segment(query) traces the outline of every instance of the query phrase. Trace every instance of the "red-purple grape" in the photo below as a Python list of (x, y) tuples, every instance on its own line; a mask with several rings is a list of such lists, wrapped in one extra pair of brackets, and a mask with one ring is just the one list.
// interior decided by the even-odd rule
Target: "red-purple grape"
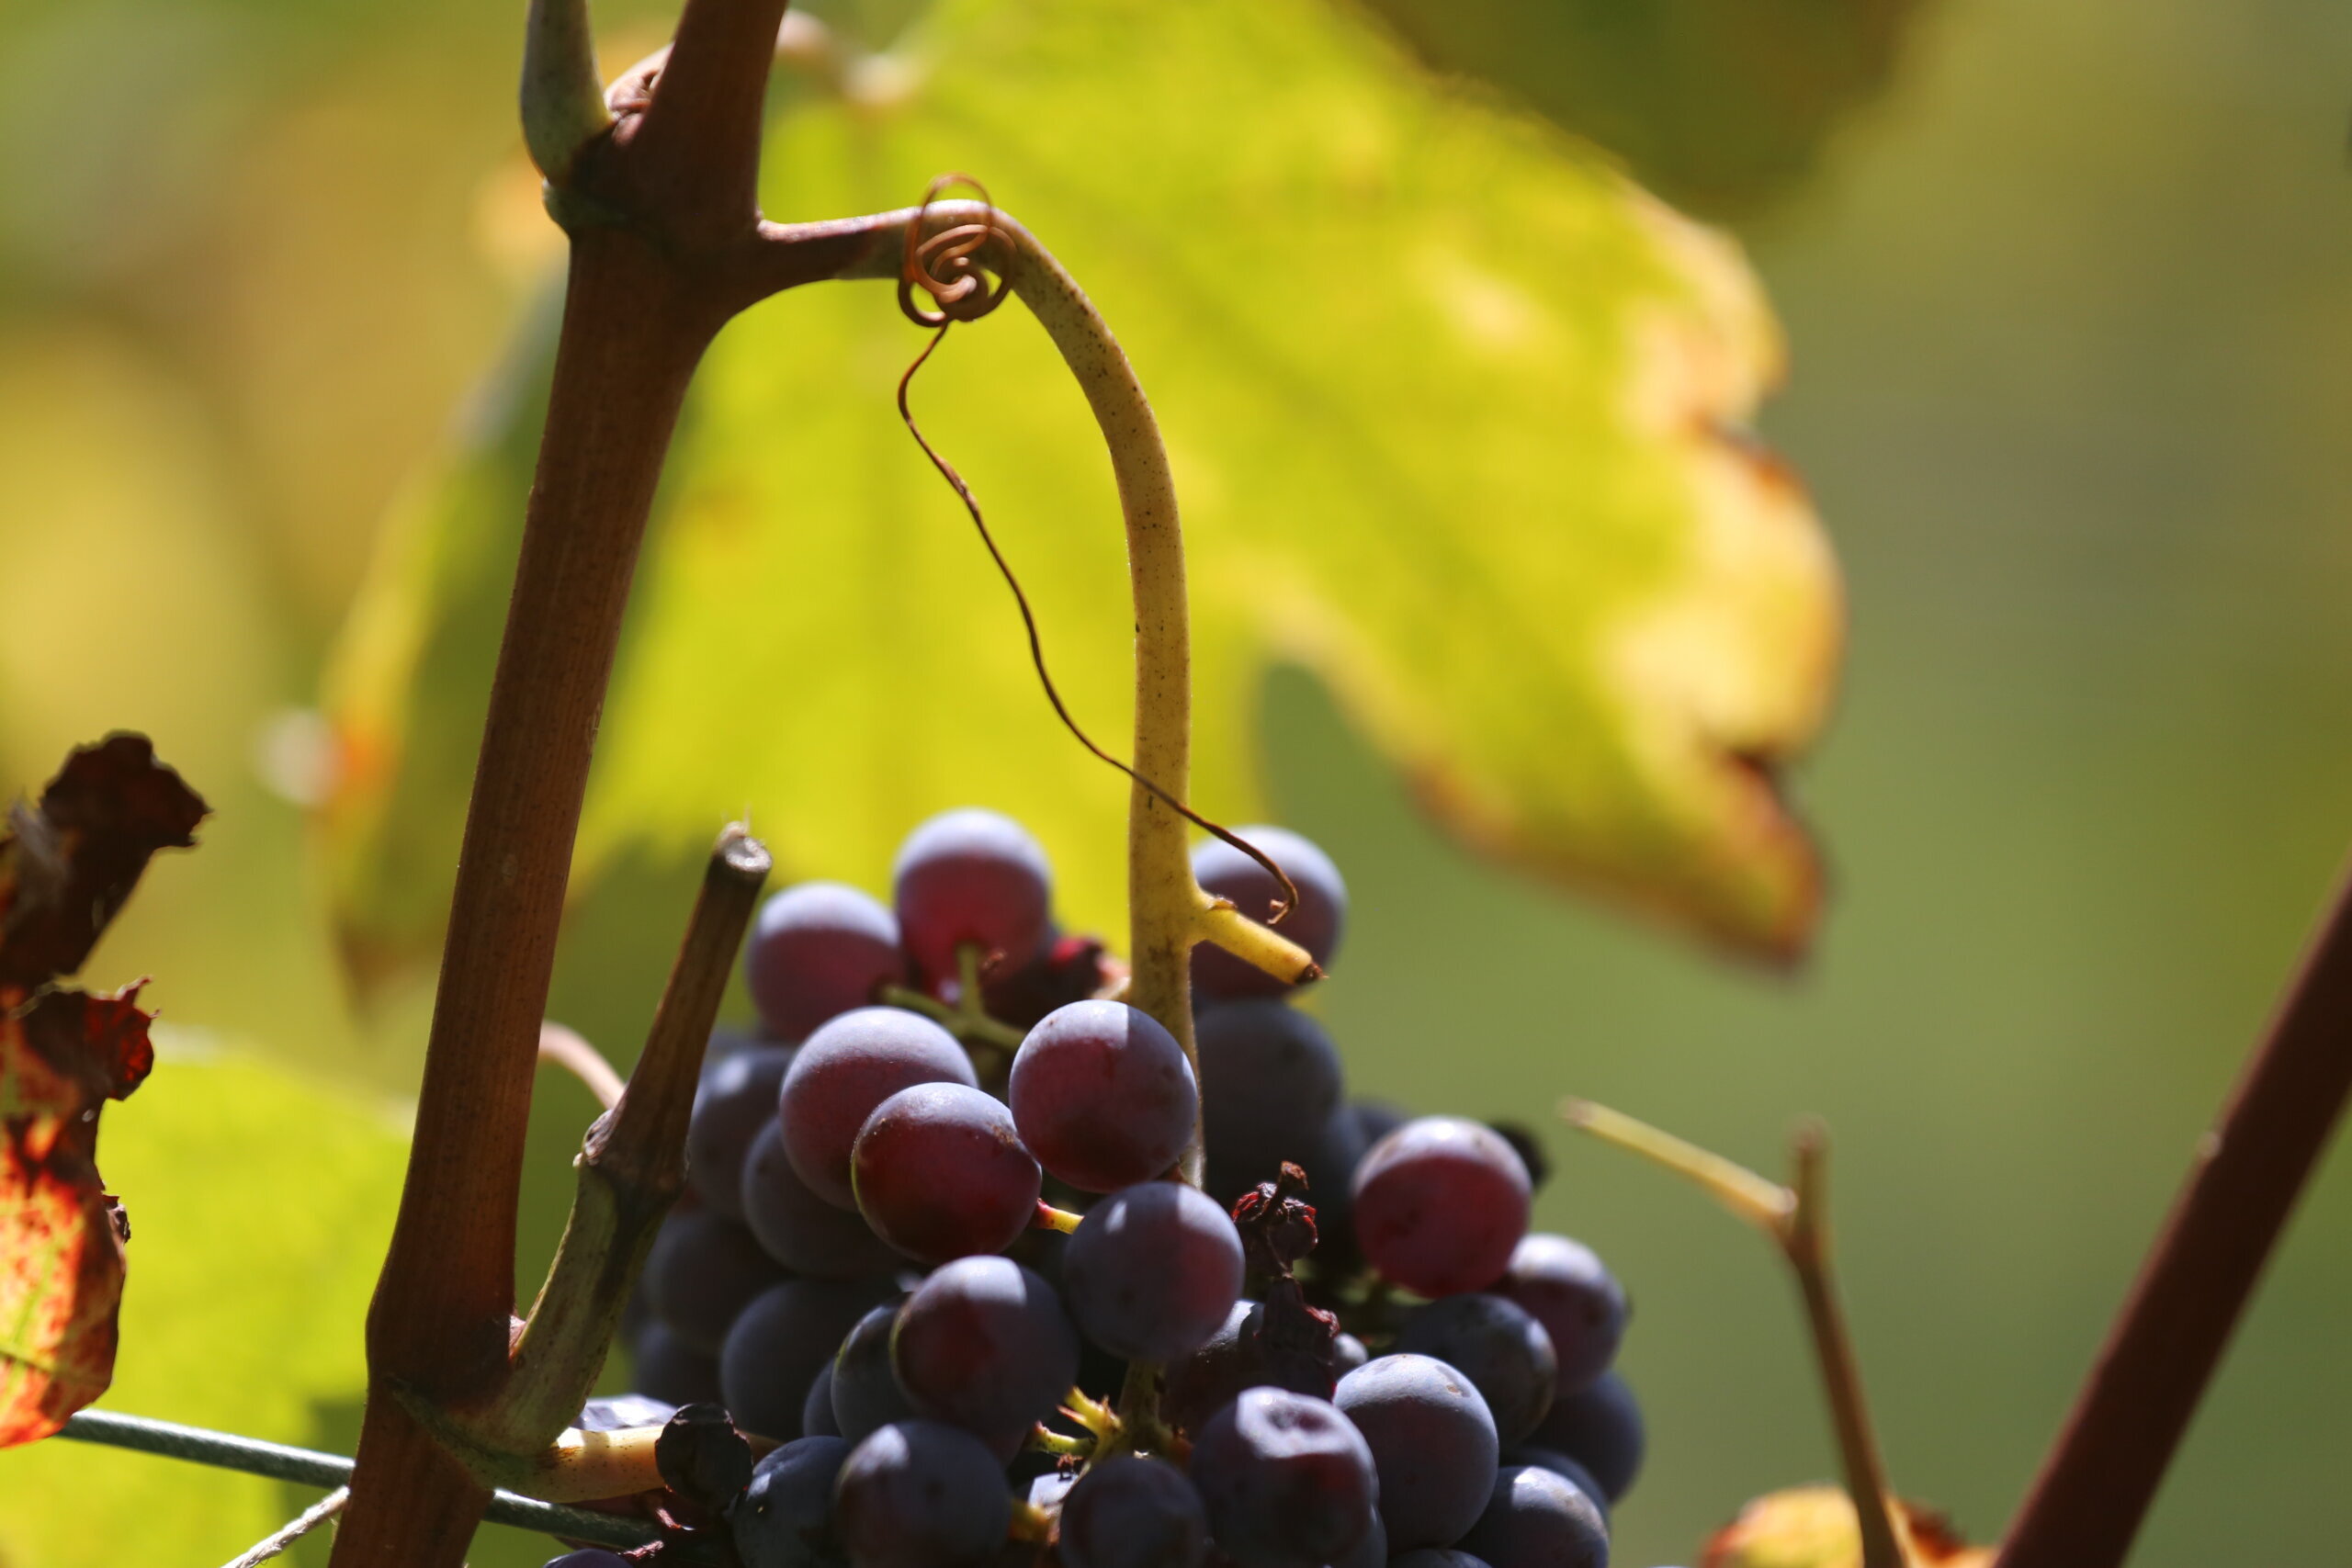
[(919, 1410), (980, 1436), (1002, 1460), (1009, 1460), (1035, 1423), (1054, 1409), (1076, 1379), (1080, 1350), (1078, 1335), (1052, 1288), (1036, 1275), (1001, 1257), (970, 1257), (946, 1264), (926, 1278), (902, 1306), (892, 1342), (892, 1361), (901, 1387)]
[(1001, 1252), (1029, 1226), (1036, 1214), (1042, 1175), (1003, 1104), (977, 1089), (953, 1083), (927, 1083), (902, 1089), (884, 1101), (869, 1115), (853, 1148), (853, 1183), (860, 1212), (877, 1235), (906, 1255), (933, 1266), (967, 1256)]
[(1501, 1277), (1526, 1229), (1531, 1188), (1523, 1165), (1506, 1141), (1485, 1125), (1454, 1117), (1423, 1117), (1406, 1123), (1381, 1139), (1359, 1163), (1352, 1194), (1356, 1238), (1367, 1259), (1389, 1280), (1424, 1295), (1435, 1297), (1484, 1289)]
[(1046, 1169), (1080, 1191), (1107, 1192), (1162, 1176), (1172, 1168), (1192, 1138), (1198, 1097), (1193, 1073), (1177, 1039), (1149, 1015), (1118, 1001), (1084, 999), (1057, 1009), (1029, 1031), (1012, 1065), (1007, 1096), (1023, 1140)]
[(892, 1008), (857, 1008), (822, 1025), (798, 1050), (782, 1083), (779, 1110), (786, 1152), (793, 1168), (815, 1194), (842, 1209), (856, 1209), (851, 1177), (852, 1152), (857, 1134), (876, 1106), (897, 1091), (919, 1083), (949, 1082), (977, 1088), (977, 1077), (963, 1047), (941, 1026), (914, 1013)]
[(744, 969), (749, 989), (766, 1030), (781, 1039), (798, 1041), (838, 1014), (876, 1001), (881, 986), (905, 983), (906, 968), (897, 921), (888, 909), (864, 891), (837, 883), (811, 882), (782, 890), (764, 901), (744, 947)]
[(902, 942), (923, 984), (933, 988), (958, 976), (958, 948), (975, 944), (995, 972), (1010, 976), (1028, 964), (1043, 945), (1050, 924), (1051, 875), (1043, 850), (1023, 827), (999, 813), (967, 807), (935, 816), (916, 828), (900, 847), (894, 869), (894, 900)]

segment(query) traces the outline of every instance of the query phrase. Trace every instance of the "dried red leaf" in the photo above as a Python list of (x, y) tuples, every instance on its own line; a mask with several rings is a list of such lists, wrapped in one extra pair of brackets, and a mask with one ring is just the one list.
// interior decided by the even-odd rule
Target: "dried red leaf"
[(140, 736), (119, 734), (72, 754), (36, 807), (15, 807), (0, 843), (0, 1449), (44, 1438), (106, 1390), (112, 1374), (130, 1224), (119, 1204), (105, 1190), (95, 1160), (99, 1112), (106, 1100), (128, 1096), (153, 1066), (148, 1014), (135, 1005), (141, 983), (107, 996), (52, 987), (56, 977), (79, 967), (159, 848), (187, 845), (207, 807)]
[[(94, 1166), (61, 1140), (43, 1159), (13, 1133), (0, 1140), (0, 1449), (35, 1440), (54, 1433), (71, 1415), (104, 1393), (110, 1381), (118, 1337), (117, 1317), (125, 1277), (124, 1235), (118, 1228), (116, 1204), (99, 1186)], [(8, 1051), (13, 1025), (0, 1026), (0, 1054)]]

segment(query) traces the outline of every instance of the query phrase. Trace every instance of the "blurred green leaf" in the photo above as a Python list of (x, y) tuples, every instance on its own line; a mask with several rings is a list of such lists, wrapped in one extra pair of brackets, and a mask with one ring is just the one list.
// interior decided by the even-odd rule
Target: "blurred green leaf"
[[(1577, 143), (1438, 89), (1375, 31), (1309, 1), (959, 0), (933, 14), (910, 86), (888, 103), (803, 104), (776, 125), (768, 151), (770, 211), (820, 216), (903, 205), (940, 169), (973, 169), (1086, 281), (1155, 394), (1185, 499), (1194, 591), (1198, 805), (1232, 820), (1260, 813), (1251, 720), (1270, 662), (1310, 666), (1453, 831), (1506, 858), (1655, 908), (1736, 944), (1782, 953), (1805, 942), (1818, 899), (1815, 858), (1761, 766), (1806, 740), (1825, 705), (1840, 637), (1837, 573), (1809, 506), (1785, 472), (1733, 434), (1780, 367), (1776, 329), (1737, 250), (1666, 210)], [(921, 343), (880, 287), (831, 285), (768, 303), (728, 332), (701, 374), (666, 483), (605, 717), (581, 845), (583, 879), (633, 843), (685, 855), (745, 811), (791, 874), (882, 882), (895, 841), (925, 812), (978, 800), (1029, 820), (1057, 857), (1066, 919), (1119, 931), (1124, 784), (1058, 733), (1034, 681), (1014, 613), (957, 507), (895, 421), (890, 384)], [(337, 898), (353, 953), (378, 972), (429, 954), (445, 903), (547, 377), (544, 346), (390, 530), (327, 693), (347, 765), (326, 818)], [(928, 432), (974, 483), (1036, 604), (1065, 694), (1100, 736), (1124, 731), (1131, 638), (1117, 513), (1098, 435), (1041, 334), (1012, 310), (955, 334), (913, 392)]]
[[(360, 1327), (399, 1197), (406, 1131), (390, 1118), (246, 1061), (203, 1063), (167, 1054), (149, 1090), (108, 1113), (107, 1174), (132, 1218), (131, 1264), (109, 1408), (302, 1444), (316, 1444), (319, 1408), (356, 1398), (365, 1382)], [(169, 1460), (52, 1438), (9, 1453), (0, 1467), (0, 1562), (60, 1568), (224, 1562), (288, 1519), (302, 1501), (276, 1483)]]
[(1917, 0), (1367, 0), (1430, 64), (1495, 84), (1571, 131), (1586, 135), (1624, 156), (1645, 183), (1694, 210), (1723, 217), (1747, 210), (1782, 191), (1812, 168), (1826, 139), (1852, 110), (1885, 86)]

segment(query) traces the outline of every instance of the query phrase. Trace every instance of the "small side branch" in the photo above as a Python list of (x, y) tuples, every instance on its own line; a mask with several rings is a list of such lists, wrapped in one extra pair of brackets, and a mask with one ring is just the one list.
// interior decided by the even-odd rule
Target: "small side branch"
[(1997, 1568), (2114, 1568), (2122, 1562), (2247, 1301), (2352, 1092), (2352, 880), (2346, 881), (2304, 959), (2301, 970), (2213, 1129), (2201, 1139), (2188, 1181), (2106, 1341), (2088, 1381), (2012, 1528)]
[(1800, 1128), (1793, 1145), (1794, 1186), (1781, 1187), (1734, 1163), (1613, 1110), (1572, 1098), (1559, 1108), (1566, 1122), (1685, 1176), (1772, 1239), (1789, 1262), (1799, 1285), (1840, 1453), (1846, 1486), (1858, 1517), (1864, 1568), (1905, 1568), (1906, 1558), (1831, 1268), (1826, 1216), (1826, 1134), (1817, 1123)]
[(475, 1411), (421, 1411), (483, 1479), (512, 1485), (528, 1483), (548, 1464), (549, 1446), (570, 1428), (596, 1379), (633, 1281), (657, 1228), (685, 1181), (684, 1137), (704, 1052), (729, 975), (772, 864), (767, 850), (740, 827), (729, 827), (715, 847), (648, 1042), (617, 1105), (591, 1126), (580, 1159), (573, 1208), (545, 1284), (514, 1346), (510, 1377), (492, 1404)]

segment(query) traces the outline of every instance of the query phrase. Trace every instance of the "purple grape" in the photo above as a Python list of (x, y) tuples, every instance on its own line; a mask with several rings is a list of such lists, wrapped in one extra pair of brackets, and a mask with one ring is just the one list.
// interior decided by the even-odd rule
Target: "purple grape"
[(743, 1219), (741, 1187), (748, 1153), (763, 1129), (776, 1120), (779, 1092), (796, 1052), (790, 1046), (759, 1045), (735, 1052), (708, 1070), (698, 1087), (686, 1136), (689, 1183), (707, 1206), (730, 1218)]
[(1154, 1181), (1132, 1186), (1103, 1200), (1083, 1218), (1062, 1256), (1063, 1287), (1072, 1314), (1087, 1337), (1118, 1357), (1159, 1362), (1169, 1361), (1197, 1349), (1216, 1333), (1239, 1298), (1245, 1259), (1232, 1218), (1204, 1192), (1177, 1183)]
[(1193, 1433), (1247, 1388), (1269, 1382), (1269, 1365), (1256, 1334), (1259, 1303), (1243, 1298), (1233, 1304), (1221, 1326), (1198, 1348), (1167, 1366), (1161, 1413), (1177, 1427)]
[(1083, 1000), (1059, 1008), (1029, 1031), (1011, 1066), (1008, 1098), (1022, 1136), (1045, 1168), (1080, 1191), (1107, 1192), (1163, 1176), (1174, 1166), (1192, 1138), (1198, 1097), (1194, 1076), (1177, 1039), (1146, 1012), (1114, 1000)]
[(816, 1195), (842, 1209), (856, 1209), (851, 1177), (852, 1154), (856, 1135), (876, 1106), (899, 1090), (920, 1083), (948, 1082), (977, 1088), (977, 1078), (963, 1047), (941, 1026), (914, 1013), (889, 1008), (861, 1008), (821, 1025), (798, 1050), (782, 1083), (779, 1110), (786, 1152), (792, 1168)]
[(1489, 1502), (1474, 1527), (1459, 1540), (1460, 1548), (1493, 1568), (1607, 1568), (1609, 1554), (1608, 1527), (1596, 1502), (1557, 1473), (1534, 1466), (1506, 1466), (1498, 1472)]
[(1352, 1107), (1343, 1105), (1335, 1110), (1295, 1159), (1308, 1179), (1307, 1199), (1316, 1211), (1317, 1233), (1316, 1254), (1318, 1265), (1340, 1265), (1358, 1257), (1353, 1233), (1351, 1185), (1354, 1170), (1372, 1144)]
[(963, 1257), (1001, 1252), (1025, 1231), (1036, 1216), (1042, 1172), (1016, 1133), (1012, 1117), (1002, 1103), (977, 1089), (955, 1083), (927, 1083), (902, 1089), (881, 1103), (867, 1119), (853, 1148), (853, 1185), (862, 1215), (897, 1250), (934, 1266)]
[(1090, 1468), (1063, 1498), (1057, 1551), (1064, 1568), (1199, 1568), (1208, 1551), (1208, 1523), (1201, 1496), (1182, 1472), (1159, 1459), (1132, 1456), (1112, 1459)]
[(1317, 1398), (1329, 1398), (1337, 1374), (1328, 1373), (1308, 1357), (1281, 1354), (1264, 1343), (1265, 1308), (1244, 1298), (1230, 1310), (1224, 1325), (1197, 1350), (1168, 1364), (1162, 1412), (1176, 1427), (1193, 1433), (1246, 1389), (1259, 1385), (1279, 1387)]
[(958, 948), (976, 944), (993, 973), (1010, 976), (1029, 964), (1044, 944), (1050, 924), (1051, 874), (1044, 852), (1023, 828), (1005, 816), (980, 808), (966, 808), (937, 815), (917, 827), (899, 849), (893, 873), (894, 899), (902, 942), (923, 984), (933, 988), (958, 976)]
[(1458, 1370), (1479, 1390), (1494, 1417), (1498, 1438), (1507, 1445), (1523, 1439), (1542, 1419), (1553, 1400), (1556, 1365), (1549, 1336), (1540, 1322), (1515, 1303), (1496, 1294), (1472, 1293), (1444, 1298), (1419, 1311), (1407, 1323), (1397, 1340), (1397, 1349), (1431, 1357)]
[(715, 1355), (737, 1315), (752, 1298), (785, 1278), (785, 1273), (743, 1225), (706, 1208), (673, 1214), (658, 1234), (644, 1268), (653, 1308), (662, 1323), (691, 1347)]
[(1567, 1480), (1594, 1502), (1600, 1511), (1604, 1523), (1609, 1520), (1610, 1506), (1607, 1496), (1589, 1469), (1557, 1450), (1528, 1445), (1521, 1445), (1505, 1450), (1503, 1463), (1507, 1465), (1530, 1465), (1549, 1470)]
[(834, 1495), (836, 1530), (858, 1568), (977, 1568), (1004, 1545), (1012, 1508), (1001, 1463), (978, 1439), (953, 1426), (916, 1419), (882, 1427), (855, 1447), (842, 1467)]
[(1389, 1560), (1388, 1568), (1488, 1568), (1487, 1564), (1465, 1552), (1451, 1549), (1419, 1548)]
[[(1342, 934), (1347, 899), (1344, 881), (1329, 858), (1307, 839), (1280, 827), (1255, 825), (1236, 829), (1237, 836), (1253, 844), (1280, 864), (1298, 889), (1298, 905), (1273, 929), (1307, 951), (1319, 966), (1329, 969)], [(1196, 846), (1192, 855), (1194, 876), (1205, 892), (1230, 900), (1243, 916), (1264, 924), (1281, 896), (1280, 883), (1254, 860), (1222, 840), (1208, 840)], [(1193, 949), (1193, 984), (1204, 998), (1276, 998), (1293, 989), (1292, 985), (1205, 942)]]
[(646, 1325), (633, 1340), (631, 1388), (636, 1392), (674, 1406), (710, 1401), (721, 1396), (718, 1358), (691, 1346), (658, 1322)]
[(1551, 1338), (1557, 1361), (1556, 1393), (1573, 1393), (1590, 1385), (1608, 1369), (1619, 1348), (1629, 1314), (1625, 1292), (1596, 1254), (1582, 1243), (1562, 1235), (1540, 1233), (1526, 1235), (1513, 1251), (1509, 1268), (1493, 1292), (1516, 1303), (1541, 1322)]
[(764, 901), (744, 948), (745, 977), (765, 1029), (781, 1039), (798, 1041), (838, 1014), (876, 1002), (880, 987), (905, 983), (906, 968), (897, 922), (890, 911), (864, 891), (837, 883), (810, 882), (782, 890)]
[(728, 1514), (729, 1523), (743, 1568), (839, 1568), (844, 1560), (832, 1518), (834, 1488), (853, 1445), (837, 1437), (810, 1435), (783, 1445), (758, 1461), (748, 1487)]
[(1194, 1442), (1191, 1475), (1206, 1506), (1215, 1540), (1242, 1568), (1320, 1568), (1346, 1556), (1371, 1529), (1377, 1484), (1373, 1455), (1357, 1428), (1330, 1403), (1277, 1389), (1250, 1388), (1206, 1423)]
[(1623, 1498), (1637, 1476), (1645, 1451), (1645, 1427), (1635, 1395), (1622, 1377), (1613, 1371), (1604, 1374), (1588, 1388), (1556, 1398), (1548, 1415), (1530, 1437), (1532, 1444), (1558, 1451), (1584, 1467), (1598, 1483), (1602, 1497), (1611, 1505)]
[(1390, 1560), (1385, 1528), (1376, 1508), (1369, 1517), (1367, 1529), (1355, 1548), (1335, 1559), (1329, 1568), (1385, 1568)]
[(1003, 1461), (1011, 1458), (1036, 1422), (1054, 1409), (1076, 1379), (1080, 1353), (1078, 1335), (1052, 1289), (1038, 1276), (1001, 1257), (971, 1257), (945, 1264), (924, 1280), (902, 1307), (892, 1342), (892, 1361), (901, 1387), (919, 1411), (979, 1435)]
[(1476, 1522), (1490, 1499), (1499, 1446), (1487, 1404), (1469, 1379), (1453, 1367), (1422, 1355), (1399, 1354), (1377, 1358), (1339, 1380), (1332, 1403), (1358, 1428), (1373, 1455), (1379, 1478), (1377, 1506), (1391, 1550), (1452, 1544)]
[(842, 1437), (854, 1444), (890, 1423), (913, 1418), (919, 1415), (899, 1384), (891, 1361), (891, 1337), (904, 1298), (876, 1306), (863, 1316), (842, 1341), (831, 1367), (831, 1417)]
[(860, 1316), (894, 1292), (893, 1281), (831, 1281), (795, 1279), (771, 1288), (746, 1306), (729, 1334), (718, 1359), (723, 1402), (739, 1426), (748, 1431), (782, 1441), (801, 1435), (801, 1415), (812, 1382)]
[(752, 1146), (743, 1169), (742, 1212), (745, 1223), (763, 1249), (793, 1273), (819, 1278), (854, 1279), (888, 1271), (902, 1265), (900, 1256), (876, 1234), (861, 1214), (832, 1206), (811, 1190), (789, 1163), (780, 1122), (772, 1116)]
[(1336, 1336), (1334, 1341), (1334, 1353), (1338, 1373), (1341, 1376), (1366, 1364), (1371, 1359), (1367, 1348), (1358, 1337), (1342, 1332)]
[(1355, 1235), (1367, 1259), (1389, 1280), (1426, 1296), (1438, 1297), (1487, 1288), (1503, 1274), (1527, 1226), (1531, 1190), (1523, 1165), (1506, 1141), (1485, 1125), (1454, 1117), (1423, 1117), (1401, 1125), (1376, 1143), (1358, 1167), (1353, 1190)]
[(1206, 1160), (1206, 1190), (1221, 1203), (1229, 1205), (1260, 1182), (1275, 1179), (1283, 1162), (1306, 1156), (1339, 1100), (1342, 1077), (1337, 1051), (1317, 1021), (1277, 1000), (1227, 1003), (1203, 1011), (1196, 1027)]
[(803, 1401), (800, 1429), (803, 1437), (839, 1437), (842, 1434), (832, 1408), (832, 1365), (829, 1362), (818, 1371)]

